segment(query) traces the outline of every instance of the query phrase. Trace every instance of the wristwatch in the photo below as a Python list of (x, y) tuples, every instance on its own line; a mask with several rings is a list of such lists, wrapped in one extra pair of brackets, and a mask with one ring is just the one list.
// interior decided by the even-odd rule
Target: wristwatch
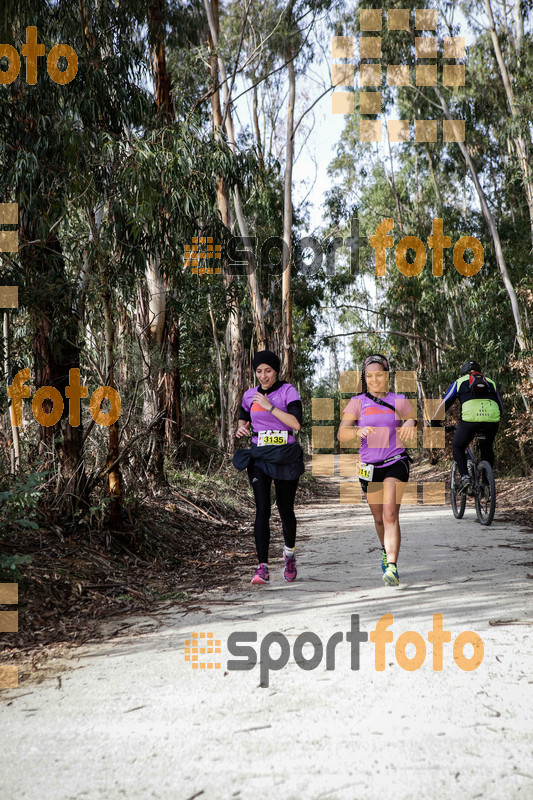
[(269, 410), (269, 413), (272, 413), (275, 409), (276, 407), (273, 405), (272, 404)]

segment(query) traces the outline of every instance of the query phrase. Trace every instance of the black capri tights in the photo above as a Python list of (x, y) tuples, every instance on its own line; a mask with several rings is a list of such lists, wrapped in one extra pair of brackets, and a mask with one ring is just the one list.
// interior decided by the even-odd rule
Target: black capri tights
[(481, 459), (487, 461), (493, 468), (494, 464), (494, 458), (493, 443), (498, 430), (499, 422), (467, 422), (460, 420), (457, 424), (456, 432), (453, 439), (452, 446), (454, 459), (458, 465), (461, 476), (468, 475), (467, 464), (467, 457), (465, 451), (466, 446), (473, 440), (477, 432), (484, 433), (486, 438), (485, 441), (480, 442), (480, 451)]
[[(254, 493), (256, 512), (254, 527), (255, 541), (259, 563), (268, 563), (268, 557), (270, 538), (270, 527), (269, 523), (271, 512), (271, 499), (270, 495), (272, 478), (268, 476), (254, 463), (247, 467), (248, 476)], [(280, 515), (285, 545), (291, 548), (295, 546), (296, 526), (296, 519), (294, 511), (294, 502), (299, 479), (291, 480), (280, 480), (274, 479), (276, 494), (276, 504)]]

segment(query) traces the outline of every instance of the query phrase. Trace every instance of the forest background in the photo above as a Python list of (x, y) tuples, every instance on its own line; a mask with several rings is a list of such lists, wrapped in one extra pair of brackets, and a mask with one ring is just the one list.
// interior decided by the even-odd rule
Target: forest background
[[(395, 369), (417, 371), (419, 400), (441, 396), (466, 358), (475, 358), (498, 384), (504, 399), (504, 418), (495, 447), (501, 476), (531, 476), (533, 375), (530, 322), (533, 311), (533, 176), (531, 166), (533, 90), (532, 1), (436, 2), (440, 60), (443, 37), (466, 32), (466, 84), (459, 87), (437, 86), (382, 87), (383, 114), (402, 119), (464, 119), (466, 142), (426, 142), (361, 143), (357, 47), (355, 112), (345, 116), (321, 209), (321, 224), (310, 229), (313, 176), (295, 193), (294, 166), (312, 140), (317, 102), (332, 94), (331, 36), (359, 36), (359, 9), (408, 8), (413, 20), (417, 3), (312, 1), (124, 0), (58, 1), (4, 0), (0, 24), (0, 40), (22, 53), (27, 26), (34, 25), (47, 51), (61, 41), (78, 53), (78, 73), (72, 82), (62, 86), (51, 80), (40, 57), (36, 85), (26, 83), (24, 57), (18, 78), (0, 88), (0, 202), (18, 204), (18, 253), (0, 253), (0, 285), (18, 286), (19, 308), (2, 310), (0, 417), (0, 566), (4, 575), (20, 578), (33, 553), (66, 536), (101, 535), (102, 548), (140, 552), (151, 535), (150, 523), (140, 524), (143, 499), (159, 497), (166, 486), (188, 486), (181, 500), (217, 521), (216, 505), (202, 507), (194, 491), (207, 474), (222, 476), (231, 455), (242, 392), (253, 383), (251, 361), (254, 351), (267, 347), (281, 354), (284, 376), (297, 386), (305, 407), (303, 442), (311, 453), (311, 397), (335, 397), (338, 421), (341, 368), (356, 369), (370, 350), (389, 354)], [(386, 276), (374, 276), (374, 251), (363, 243), (384, 219), (394, 219), (394, 245), (405, 234), (426, 240), (437, 216), (454, 243), (462, 236), (475, 236), (484, 244), (485, 264), (475, 276), (465, 277), (455, 270), (448, 250), (442, 278), (431, 274), (431, 255), (421, 274), (407, 278), (394, 265), (393, 250), (388, 251)], [(25, 400), (23, 427), (12, 427), (6, 387), (24, 367), (30, 367), (32, 392), (53, 385), (65, 399), (64, 418), (49, 428), (38, 424)], [(115, 387), (123, 401), (121, 417), (106, 429), (94, 424), (85, 405), (80, 427), (70, 426), (65, 388), (72, 368), (78, 368), (90, 394), (99, 386)], [(336, 270), (325, 259), (317, 270), (301, 237), (307, 232), (326, 244), (349, 236), (352, 218), (359, 219), (361, 244), (356, 274), (348, 248), (329, 244)], [(416, 65), (415, 28), (387, 32), (382, 35), (382, 63)], [(221, 274), (195, 274), (187, 257), (195, 237), (212, 237), (222, 257), (200, 266), (221, 266)], [(243, 249), (244, 267), (232, 268), (227, 244), (234, 236), (260, 243)], [(37, 537), (28, 551), (22, 532)], [(284, 247), (261, 246), (275, 236)], [(177, 531), (183, 537), (189, 523), (178, 520)], [(349, 363), (338, 361), (342, 341)]]

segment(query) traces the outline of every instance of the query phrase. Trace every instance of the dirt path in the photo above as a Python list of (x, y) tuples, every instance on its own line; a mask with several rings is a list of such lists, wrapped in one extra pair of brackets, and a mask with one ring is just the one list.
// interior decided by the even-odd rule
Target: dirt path
[[(533, 640), (533, 534), (497, 519), (488, 530), (476, 524), (471, 508), (459, 523), (446, 507), (406, 507), (402, 512), (403, 545), (399, 564), (401, 587), (385, 588), (381, 580), (380, 555), (366, 508), (351, 509), (332, 500), (298, 509), (300, 528), (307, 536), (298, 549), (299, 577), (292, 586), (282, 580), (280, 541), (275, 541), (271, 558), (271, 585), (255, 590), (246, 576), (235, 591), (205, 593), (195, 611), (172, 608), (133, 621), (130, 631), (117, 638), (77, 649), (53, 679), (0, 693), (2, 797), (20, 800), (146, 798), (221, 800), (260, 797), (290, 800), (372, 800), (387, 795), (402, 798), (533, 798)], [(364, 638), (387, 612), (393, 615), (393, 642), (385, 644), (384, 671), (374, 668), (380, 645), (362, 640), (357, 670), (357, 645), (345, 636), (358, 621)], [(199, 655), (205, 663), (217, 661), (222, 667), (193, 670), (183, 651), (193, 632), (213, 632), (222, 653)], [(454, 661), (453, 642), (464, 631), (474, 631), (483, 642), (484, 656), (479, 668), (467, 672)], [(228, 652), (228, 636), (245, 633), (258, 636), (248, 653), (262, 662), (246, 670), (229, 669), (228, 660), (247, 661)], [(434, 671), (432, 645), (427, 641), (434, 614), (441, 614), (452, 641), (443, 645), (442, 671)], [(397, 662), (415, 656), (415, 644), (395, 646), (401, 634), (411, 630), (422, 666), (409, 672)], [(479, 650), (468, 644), (456, 654), (463, 667)], [(298, 648), (297, 637), (306, 630), (314, 632), (314, 643)], [(302, 662), (322, 653), (322, 659), (313, 670), (302, 669)], [(326, 654), (335, 658), (335, 669), (326, 669)], [(326, 644), (337, 631), (337, 646)], [(278, 656), (287, 663), (276, 670)], [(283, 634), (276, 645), (272, 632)]]

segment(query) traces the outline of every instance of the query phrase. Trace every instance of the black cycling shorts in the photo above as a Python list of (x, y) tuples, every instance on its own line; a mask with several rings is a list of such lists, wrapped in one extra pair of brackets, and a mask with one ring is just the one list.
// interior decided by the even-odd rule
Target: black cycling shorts
[[(388, 477), (396, 478), (402, 482), (408, 482), (410, 469), (410, 465), (406, 455), (397, 461), (374, 469), (373, 477), (370, 483), (370, 492), (381, 490), (380, 484)], [(359, 478), (364, 493), (368, 493), (369, 481)]]

